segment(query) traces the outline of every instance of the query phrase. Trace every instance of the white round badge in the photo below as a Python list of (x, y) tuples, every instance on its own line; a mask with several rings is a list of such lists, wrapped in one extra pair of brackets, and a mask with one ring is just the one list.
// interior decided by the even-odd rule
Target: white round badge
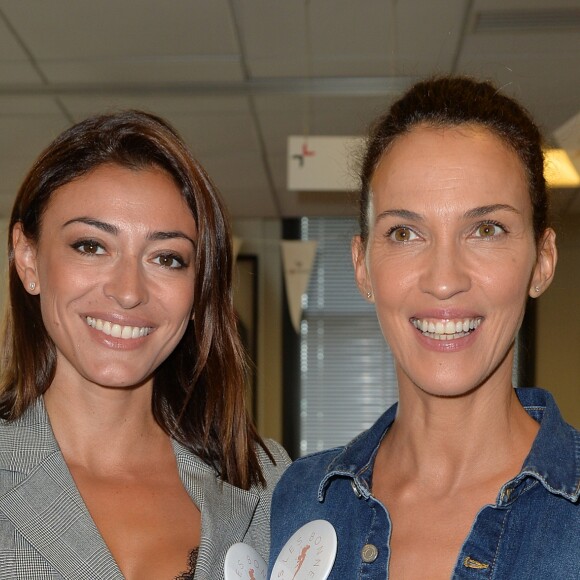
[(236, 543), (229, 548), (226, 554), (224, 565), (224, 574), (225, 580), (267, 580), (267, 564), (254, 548), (244, 543)]
[(271, 576), (271, 580), (285, 579), (298, 580), (325, 580), (329, 575), (332, 569), (336, 555), (337, 547), (337, 537), (334, 527), (327, 520), (314, 520), (304, 525), (293, 534), (282, 549), (275, 563)]

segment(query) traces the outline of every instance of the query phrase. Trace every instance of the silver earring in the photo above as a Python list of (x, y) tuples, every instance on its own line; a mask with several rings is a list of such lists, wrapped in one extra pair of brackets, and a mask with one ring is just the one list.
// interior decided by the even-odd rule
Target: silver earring
[(32, 291), (34, 291), (36, 287), (36, 283), (34, 282), (30, 282), (29, 285), (29, 289)]
[(535, 286), (534, 290), (535, 290), (536, 293), (539, 293), (540, 292), (540, 288), (539, 286)]
[(370, 299), (372, 297), (372, 293), (371, 291), (367, 291), (367, 299)]

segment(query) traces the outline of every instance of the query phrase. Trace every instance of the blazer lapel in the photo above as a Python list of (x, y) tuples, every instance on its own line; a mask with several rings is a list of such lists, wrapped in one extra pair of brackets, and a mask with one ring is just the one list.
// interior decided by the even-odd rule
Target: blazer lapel
[(185, 487), (202, 513), (202, 537), (195, 577), (206, 578), (221, 578), (223, 574), (223, 564), (226, 552), (232, 544), (243, 541), (251, 523), (259, 498), (255, 493), (237, 488), (220, 480), (207, 465), (178, 443), (174, 442), (180, 474)]
[[(0, 496), (0, 510), (13, 525), (21, 536), (64, 577), (72, 577), (82, 579), (123, 579), (122, 575), (92, 520), (78, 491), (52, 433), (42, 405), (38, 406), (36, 416), (37, 422), (15, 426), (14, 441), (23, 443), (21, 448), (15, 449), (13, 457), (17, 458), (8, 465), (3, 460), (0, 469), (24, 473), (24, 479)], [(15, 470), (15, 460), (19, 465)]]

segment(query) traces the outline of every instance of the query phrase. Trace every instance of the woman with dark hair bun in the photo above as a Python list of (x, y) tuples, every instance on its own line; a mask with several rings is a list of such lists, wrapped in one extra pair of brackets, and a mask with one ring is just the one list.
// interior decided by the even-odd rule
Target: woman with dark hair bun
[(555, 235), (548, 222), (548, 205), (540, 133), (529, 115), (516, 101), (501, 94), (492, 84), (463, 77), (442, 77), (420, 82), (399, 99), (371, 130), (361, 171), (360, 234), (351, 242), (355, 279), (363, 297), (374, 304), (382, 332), (393, 353), (400, 400), (350, 444), (297, 460), (282, 477), (273, 497), (271, 565), (294, 532), (310, 520), (327, 519), (336, 529), (338, 548), (330, 578), (424, 578), (565, 579), (580, 578), (580, 433), (564, 422), (551, 395), (541, 388), (512, 388), (515, 343), (528, 299), (543, 295), (553, 279), (557, 258)]
[(9, 225), (9, 296), (2, 339), (0, 389), (0, 570), (1, 578), (154, 579), (223, 578), (225, 553), (233, 543), (245, 541), (267, 558), (271, 491), (289, 460), (279, 445), (261, 440), (245, 410), (245, 357), (238, 338), (232, 300), (232, 259), (230, 230), (222, 203), (212, 182), (172, 127), (156, 116), (135, 110), (86, 119), (64, 132), (39, 156), (18, 193)]

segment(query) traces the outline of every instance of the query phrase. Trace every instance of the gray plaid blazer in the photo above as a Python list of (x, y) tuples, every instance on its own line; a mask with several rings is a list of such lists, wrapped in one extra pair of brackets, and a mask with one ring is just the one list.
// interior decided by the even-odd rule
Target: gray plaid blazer
[[(122, 580), (123, 576), (92, 520), (67, 467), (53, 434), (41, 397), (19, 420), (9, 423), (0, 420), (0, 580), (66, 579)], [(214, 471), (188, 450), (174, 441), (174, 449), (181, 478), (185, 487), (202, 513), (202, 536), (195, 578), (202, 580), (222, 579), (225, 554), (231, 544), (243, 541), (253, 546), (267, 561), (269, 546), (270, 493), (289, 462), (288, 456), (278, 444), (269, 440), (268, 445), (278, 465), (273, 465), (264, 452), (259, 449), (259, 456), (267, 482), (266, 488), (255, 487), (247, 491), (237, 488), (218, 479)]]

